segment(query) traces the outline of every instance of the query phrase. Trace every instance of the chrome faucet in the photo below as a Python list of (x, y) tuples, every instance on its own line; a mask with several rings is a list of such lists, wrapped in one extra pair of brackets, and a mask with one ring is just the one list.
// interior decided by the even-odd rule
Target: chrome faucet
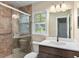
[(59, 39), (57, 34), (57, 42), (59, 42)]

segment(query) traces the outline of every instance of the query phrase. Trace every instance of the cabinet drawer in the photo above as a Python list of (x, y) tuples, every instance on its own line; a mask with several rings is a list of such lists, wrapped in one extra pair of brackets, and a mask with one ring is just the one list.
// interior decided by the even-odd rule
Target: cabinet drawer
[(75, 56), (79, 56), (79, 52), (67, 50), (62, 50), (62, 56), (66, 57), (70, 57), (70, 58)]
[(62, 56), (54, 55), (53, 53), (53, 55), (45, 53), (41, 53), (43, 52), (39, 53), (38, 58), (64, 58)]
[(60, 51), (57, 50), (59, 49), (56, 49), (44, 46), (39, 46), (39, 51), (41, 52), (45, 52), (46, 53), (58, 55), (62, 54), (62, 52)]
[(45, 46), (41, 46), (40, 44), (39, 48), (39, 52), (42, 52), (50, 54), (57, 55), (64, 57), (70, 57), (70, 58), (75, 56), (79, 56), (79, 52), (68, 50), (57, 48), (49, 47)]

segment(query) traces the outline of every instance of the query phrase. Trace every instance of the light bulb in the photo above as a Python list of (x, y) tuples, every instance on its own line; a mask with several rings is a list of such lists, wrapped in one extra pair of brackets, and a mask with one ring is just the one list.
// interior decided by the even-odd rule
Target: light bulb
[(61, 11), (61, 9), (60, 5), (56, 5), (56, 11), (59, 12)]
[(68, 9), (66, 4), (64, 2), (61, 6), (61, 8), (63, 12), (67, 10)]
[(55, 13), (56, 11), (56, 9), (54, 5), (53, 4), (50, 8), (50, 12), (51, 12)]

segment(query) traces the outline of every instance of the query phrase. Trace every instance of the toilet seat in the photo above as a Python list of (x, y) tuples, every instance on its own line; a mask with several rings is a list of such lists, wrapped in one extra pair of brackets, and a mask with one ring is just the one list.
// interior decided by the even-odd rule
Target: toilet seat
[(25, 58), (37, 58), (38, 53), (34, 52), (32, 52), (28, 53), (28, 54), (23, 57)]

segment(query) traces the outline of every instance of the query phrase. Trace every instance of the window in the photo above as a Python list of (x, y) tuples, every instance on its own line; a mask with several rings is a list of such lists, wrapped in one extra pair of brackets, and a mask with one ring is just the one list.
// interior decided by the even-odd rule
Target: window
[(19, 29), (21, 30), (19, 30), (21, 34), (24, 34), (29, 33), (29, 16), (27, 16), (23, 14), (20, 15), (19, 24)]
[(34, 16), (34, 27), (33, 31), (34, 29), (34, 34), (46, 34), (47, 32), (47, 22), (46, 24), (47, 18), (47, 13), (45, 12), (38, 12), (40, 13), (35, 13)]
[(46, 28), (45, 24), (35, 24), (35, 32), (42, 33), (46, 32), (45, 26)]

